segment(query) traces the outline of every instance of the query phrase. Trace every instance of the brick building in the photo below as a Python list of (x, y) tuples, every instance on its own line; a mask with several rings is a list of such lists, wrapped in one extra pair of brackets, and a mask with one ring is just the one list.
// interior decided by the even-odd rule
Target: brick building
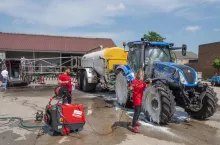
[(215, 43), (211, 43), (199, 45), (198, 62), (192, 63), (187, 64), (189, 65), (196, 69), (196, 71), (201, 72), (202, 72), (203, 77), (210, 77), (214, 75), (217, 71), (218, 70), (212, 67), (212, 62), (216, 59), (220, 59), (220, 42), (213, 42)]

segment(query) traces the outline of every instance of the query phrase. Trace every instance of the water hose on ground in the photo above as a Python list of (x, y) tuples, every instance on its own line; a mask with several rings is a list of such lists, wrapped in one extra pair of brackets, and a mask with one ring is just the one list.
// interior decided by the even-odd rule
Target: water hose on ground
[(38, 125), (40, 126), (34, 125), (28, 125), (24, 124), (24, 120), (20, 117), (0, 117), (0, 121), (5, 120), (10, 120), (8, 121), (15, 120), (19, 120), (19, 125), (18, 123), (19, 127), (20, 127), (24, 129), (30, 129), (41, 128), (45, 126), (46, 125)]

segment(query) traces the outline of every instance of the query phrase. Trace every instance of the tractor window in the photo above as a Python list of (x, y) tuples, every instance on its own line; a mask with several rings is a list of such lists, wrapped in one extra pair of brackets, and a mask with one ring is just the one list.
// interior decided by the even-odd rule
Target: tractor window
[(131, 48), (134, 50), (129, 52), (129, 55), (130, 59), (129, 57), (130, 62), (129, 63), (131, 67), (135, 74), (137, 70), (141, 68), (141, 63), (142, 65), (141, 60), (141, 56), (140, 58), (141, 54), (141, 49), (138, 47), (134, 47), (136, 48)]
[(145, 64), (149, 63), (149, 61), (154, 62), (156, 61), (169, 62), (171, 61), (171, 57), (170, 54), (169, 49), (164, 47), (165, 48), (151, 47), (149, 48), (147, 48), (145, 52)]
[(165, 47), (164, 48), (154, 47), (148, 47), (150, 48), (146, 48), (145, 51), (145, 77), (148, 78), (152, 77), (152, 73), (153, 67), (154, 62), (159, 61), (166, 62), (170, 62), (171, 60), (169, 49)]

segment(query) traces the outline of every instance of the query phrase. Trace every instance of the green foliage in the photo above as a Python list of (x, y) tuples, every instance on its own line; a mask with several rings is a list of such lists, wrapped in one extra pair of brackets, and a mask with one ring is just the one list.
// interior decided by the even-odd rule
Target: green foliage
[(149, 41), (163, 42), (166, 38), (163, 37), (159, 34), (153, 31), (149, 31), (148, 34), (144, 34), (144, 39), (148, 40)]
[(174, 56), (171, 56), (172, 63), (173, 62), (177, 61), (176, 60)]
[(176, 55), (174, 51), (170, 51), (171, 55), (171, 60), (172, 62), (176, 62), (176, 58), (177, 60)]
[(218, 70), (218, 74), (219, 73), (220, 67), (220, 59), (215, 59), (212, 64), (212, 66)]

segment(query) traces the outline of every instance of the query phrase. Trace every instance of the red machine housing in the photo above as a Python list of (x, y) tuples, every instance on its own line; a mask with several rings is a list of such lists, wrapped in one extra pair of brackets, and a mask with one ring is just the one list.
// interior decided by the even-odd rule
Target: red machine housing
[(82, 104), (56, 104), (54, 105), (48, 105), (46, 109), (46, 112), (44, 116), (44, 120), (46, 124), (50, 127), (53, 132), (57, 132), (62, 134), (63, 135), (67, 135), (71, 132), (77, 132), (82, 130), (84, 125), (85, 125), (85, 120), (84, 109)]
[(82, 130), (84, 126), (86, 121), (85, 122), (84, 108), (82, 104), (68, 104), (58, 103), (54, 105), (51, 105), (51, 101), (55, 98), (60, 96), (61, 100), (64, 96), (62, 95), (66, 93), (63, 92), (68, 92), (68, 90), (64, 87), (57, 87), (55, 90), (55, 92), (56, 96), (51, 98), (49, 103), (46, 107), (44, 118), (45, 123), (50, 127), (53, 132), (57, 132), (62, 134), (63, 135), (67, 135), (71, 132), (77, 132)]
[(68, 123), (72, 124), (70, 123), (85, 123), (84, 109), (82, 104), (74, 105), (76, 104), (63, 104), (65, 105), (61, 105), (62, 113), (64, 117), (65, 118), (63, 122), (64, 122), (64, 124)]

